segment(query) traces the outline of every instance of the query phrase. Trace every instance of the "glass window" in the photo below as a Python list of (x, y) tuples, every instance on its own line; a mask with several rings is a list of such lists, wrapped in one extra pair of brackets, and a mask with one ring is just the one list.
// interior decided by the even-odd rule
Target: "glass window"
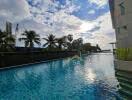
[(127, 26), (123, 26), (123, 29), (127, 30)]
[(117, 31), (117, 33), (120, 33), (120, 28), (118, 26)]
[(123, 15), (125, 14), (125, 10), (124, 3), (123, 1), (119, 6), (120, 6), (120, 10), (122, 16)]

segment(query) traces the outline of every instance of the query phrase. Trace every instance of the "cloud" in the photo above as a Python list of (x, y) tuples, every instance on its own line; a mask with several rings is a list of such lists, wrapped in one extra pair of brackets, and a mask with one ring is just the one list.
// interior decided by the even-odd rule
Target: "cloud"
[(30, 14), (27, 2), (24, 0), (18, 0), (20, 1), (16, 0), (0, 0), (0, 17), (2, 17), (6, 19), (7, 20), (14, 22), (15, 21), (19, 21), (30, 16)]
[(93, 21), (96, 22), (96, 26), (100, 28), (94, 29), (95, 28), (97, 27), (94, 27), (93, 29), (91, 33), (93, 34), (92, 39), (88, 38), (90, 39), (85, 41), (90, 41), (94, 44), (98, 44), (97, 43), (101, 45), (102, 48), (108, 47), (109, 43), (115, 41), (116, 41), (115, 38), (115, 32), (113, 28), (112, 27), (111, 19), (110, 12), (108, 12), (103, 15), (99, 17), (95, 20)]
[(90, 10), (89, 9), (88, 14), (95, 14), (95, 10)]
[(100, 26), (96, 26), (90, 30), (88, 31), (90, 32), (94, 32), (99, 30), (100, 28)]
[[(13, 30), (14, 30), (17, 23), (19, 23), (19, 32), (16, 36), (21, 37), (21, 35), (20, 35), (25, 29), (34, 30), (42, 37), (44, 37), (48, 34), (52, 33), (56, 35), (56, 37), (60, 37), (64, 35), (73, 34), (75, 39), (81, 37), (84, 39), (84, 42), (93, 42), (91, 43), (95, 44), (99, 43), (103, 48), (105, 43), (106, 44), (110, 42), (110, 41), (114, 41), (114, 32), (112, 28), (111, 21), (110, 13), (109, 12), (104, 14), (104, 15), (99, 16), (97, 19), (93, 20), (84, 20), (72, 14), (72, 13), (76, 11), (76, 12), (81, 8), (73, 3), (72, 6), (70, 0), (66, 0), (65, 5), (62, 5), (59, 1), (55, 2), (54, 2), (51, 0), (1, 0), (0, 3), (0, 28), (4, 28), (5, 22), (7, 20), (11, 21), (13, 24)], [(99, 0), (99, 5), (97, 2), (98, 0), (91, 0), (90, 3), (92, 4), (96, 4), (98, 8), (99, 7), (103, 7), (106, 3), (106, 0)], [(87, 13), (92, 14), (97, 13), (93, 10), (91, 10)], [(19, 41), (17, 44), (20, 45)]]
[(97, 5), (98, 8), (100, 8), (106, 5), (108, 1), (109, 0), (88, 0), (88, 3), (89, 1), (92, 5), (93, 4)]
[(91, 21), (83, 21), (81, 25), (80, 24), (80, 28), (79, 32), (85, 32), (90, 31), (90, 30), (95, 28), (96, 27), (98, 23)]

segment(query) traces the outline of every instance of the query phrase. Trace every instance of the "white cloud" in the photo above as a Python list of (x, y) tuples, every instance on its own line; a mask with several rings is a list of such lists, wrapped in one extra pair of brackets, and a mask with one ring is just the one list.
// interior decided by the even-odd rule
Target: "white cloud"
[(95, 27), (97, 23), (95, 22), (89, 21), (85, 21), (81, 23), (83, 24), (80, 25), (80, 30), (79, 31), (80, 33), (84, 33), (88, 31), (89, 31)]
[(94, 31), (93, 33), (92, 31), (93, 36), (92, 37), (94, 38), (90, 39), (89, 39), (85, 41), (90, 41), (94, 44), (98, 44), (97, 43), (101, 45), (102, 48), (105, 48), (110, 46), (109, 43), (111, 42), (115, 42), (116, 41), (115, 38), (115, 32), (113, 28), (112, 27), (111, 19), (110, 14), (110, 12), (108, 12), (103, 15), (99, 17), (95, 20), (93, 21), (97, 24), (96, 25), (100, 27), (99, 29)]
[(95, 10), (90, 10), (89, 9), (88, 14), (95, 14)]
[[(66, 0), (66, 5), (59, 5), (59, 3), (58, 2), (54, 3), (50, 1), (52, 0), (32, 0), (34, 6), (29, 5), (26, 0), (1, 0), (0, 3), (0, 28), (4, 26), (1, 25), (5, 25), (3, 21), (6, 20), (8, 20), (12, 22), (14, 27), (14, 25), (19, 22), (19, 31), (18, 38), (20, 35), (20, 33), (26, 29), (34, 30), (43, 37), (47, 34), (53, 33), (54, 34), (58, 37), (59, 35), (59, 37), (64, 35), (73, 34), (75, 38), (79, 38), (81, 36), (85, 39), (84, 42), (91, 42), (94, 44), (99, 43), (102, 47), (106, 46), (103, 44), (106, 44), (110, 42), (110, 41), (114, 41), (114, 35), (112, 34), (111, 36), (111, 33), (114, 33), (114, 32), (111, 25), (111, 18), (109, 12), (101, 16), (95, 20), (93, 21), (88, 21), (80, 19), (74, 15), (70, 15), (73, 11), (77, 11), (80, 7), (73, 4), (71, 6), (70, 0)], [(106, 0), (99, 0), (99, 5), (97, 2), (98, 0), (91, 0), (91, 3), (95, 3), (98, 4), (99, 7), (101, 7), (106, 4)], [(89, 11), (90, 15), (91, 14), (95, 13), (95, 11)], [(48, 12), (49, 10), (54, 11), (54, 14), (50, 12)], [(95, 30), (94, 29), (96, 27), (100, 27), (99, 29)], [(55, 9), (50, 9), (53, 7), (55, 7)], [(93, 29), (94, 31), (89, 31)]]
[(27, 2), (24, 0), (18, 0), (20, 1), (16, 0), (0, 0), (0, 17), (2, 17), (6, 19), (7, 20), (14, 22), (15, 21), (19, 21), (30, 16), (30, 14)]
[(107, 4), (108, 0), (88, 0), (88, 2), (90, 2), (92, 4), (96, 4), (99, 8), (105, 6)]

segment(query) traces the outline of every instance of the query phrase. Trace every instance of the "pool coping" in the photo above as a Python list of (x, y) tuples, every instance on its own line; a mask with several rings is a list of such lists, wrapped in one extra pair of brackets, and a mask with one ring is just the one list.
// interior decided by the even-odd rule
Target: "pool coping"
[(132, 61), (126, 61), (115, 59), (114, 60), (114, 65), (116, 70), (120, 70), (130, 72), (132, 73)]

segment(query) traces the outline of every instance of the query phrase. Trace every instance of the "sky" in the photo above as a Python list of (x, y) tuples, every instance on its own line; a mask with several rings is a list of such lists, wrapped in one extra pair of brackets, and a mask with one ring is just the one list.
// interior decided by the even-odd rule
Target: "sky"
[[(115, 42), (115, 32), (113, 28), (112, 27), (111, 19), (108, 2), (107, 0), (0, 0), (0, 29), (4, 30), (6, 21), (8, 21), (12, 23), (13, 31), (13, 35), (15, 32), (15, 28), (18, 23), (19, 25), (19, 30), (17, 34), (17, 38), (21, 37), (21, 32), (22, 34), (24, 30), (34, 30), (39, 34), (41, 38), (46, 37), (46, 35), (53, 33), (56, 37), (60, 37), (65, 35), (72, 34), (74, 37), (74, 39), (81, 38), (79, 37), (83, 38), (84, 42), (84, 43), (89, 42), (93, 44), (94, 45), (99, 44), (102, 49), (107, 49), (111, 48), (110, 42)], [(21, 42), (17, 41), (17, 46), (23, 46), (25, 45)], [(42, 45), (44, 43), (43, 39), (42, 41)]]

